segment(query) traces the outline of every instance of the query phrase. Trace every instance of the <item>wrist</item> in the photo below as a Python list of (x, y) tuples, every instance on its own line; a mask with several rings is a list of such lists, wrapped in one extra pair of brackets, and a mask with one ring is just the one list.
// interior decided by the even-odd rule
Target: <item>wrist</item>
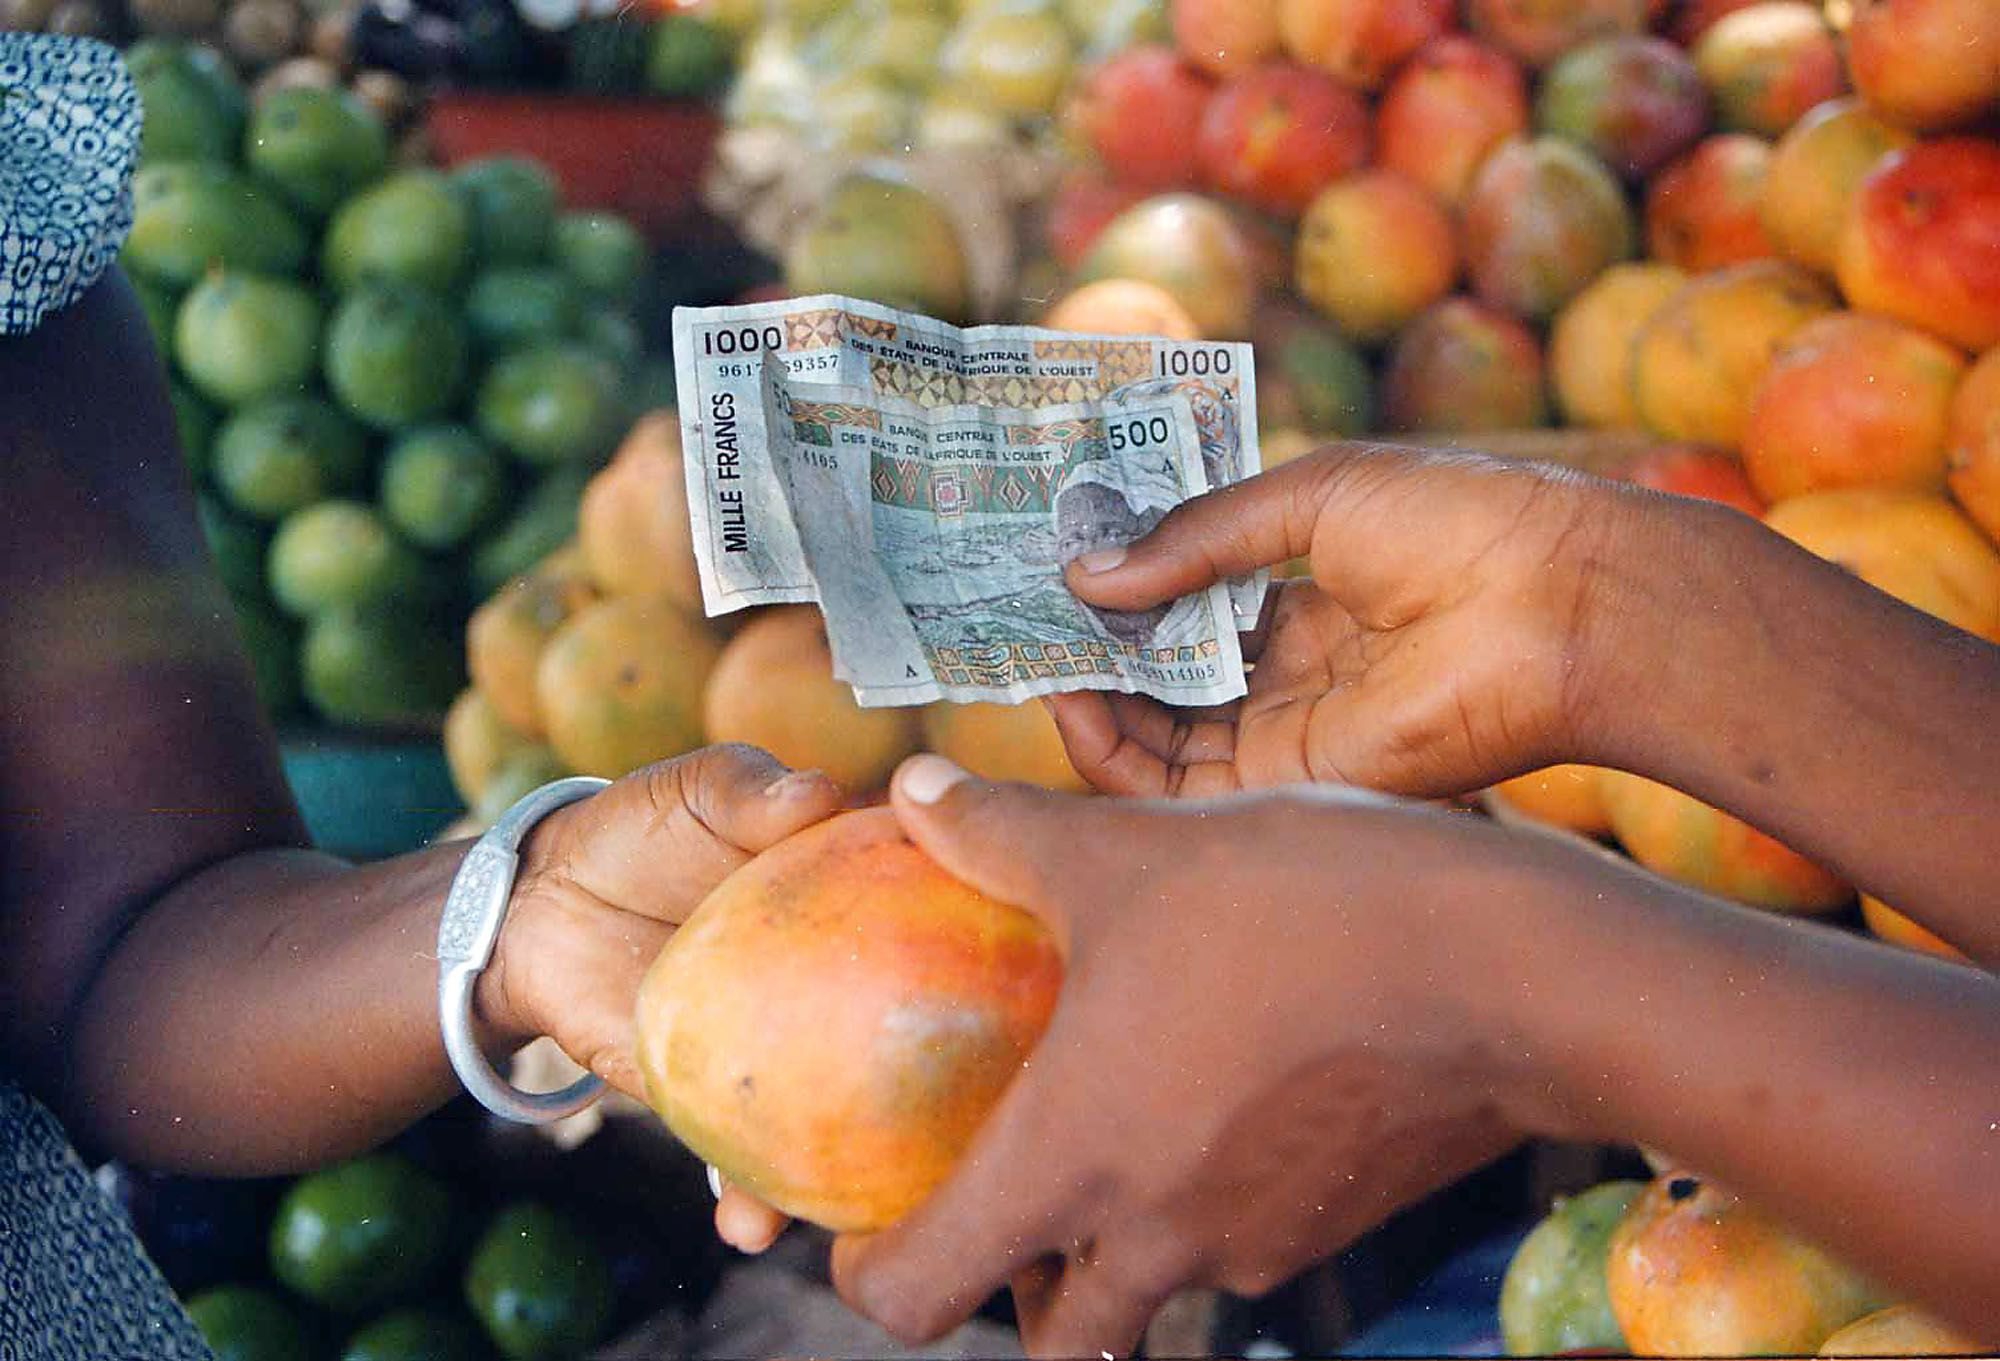
[(577, 804), (553, 810), (528, 831), (517, 851), (517, 867), (506, 916), (488, 964), (475, 985), (473, 1000), (475, 1018), (495, 1046), (518, 1047), (546, 1033), (548, 1026), (536, 1001), (533, 961), (549, 953), (542, 944), (551, 922), (565, 915), (558, 900), (565, 894), (565, 879), (561, 872), (570, 827), (577, 814)]
[(1480, 827), (1481, 836), (1492, 835), (1493, 854), (1454, 856), (1443, 891), (1461, 908), (1441, 923), (1446, 941), (1430, 947), (1433, 957), (1451, 962), (1441, 1023), (1461, 1038), (1464, 1059), (1509, 1127), (1524, 1136), (1579, 1140), (1599, 1137), (1597, 1114), (1575, 1089), (1575, 1017), (1590, 1006), (1577, 992), (1588, 987), (1591, 924), (1581, 920), (1603, 888), (1590, 880), (1602, 868), (1566, 836)]
[(1691, 498), (1614, 487), (1601, 505), (1601, 527), (1581, 568), (1566, 706), (1568, 760), (1656, 774), (1661, 741), (1679, 742), (1701, 728), (1702, 712), (1728, 680), (1726, 657), (1737, 631), (1723, 615), (1736, 584), (1749, 575), (1761, 528), (1741, 512)]

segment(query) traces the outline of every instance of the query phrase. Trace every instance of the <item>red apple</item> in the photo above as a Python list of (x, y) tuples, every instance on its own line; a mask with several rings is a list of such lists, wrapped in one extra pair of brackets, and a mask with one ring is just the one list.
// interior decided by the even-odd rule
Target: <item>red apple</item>
[(1201, 129), (1196, 160), (1207, 185), (1278, 216), (1298, 217), (1322, 187), (1366, 162), (1370, 150), (1369, 112), (1359, 96), (1324, 73), (1289, 63), (1271, 63), (1227, 81), (1209, 105)]
[(1937, 131), (1965, 125), (2000, 112), (2000, 5), (1991, 0), (1855, 0), (1847, 33), (1848, 61), (1856, 87), (1871, 106), (1896, 123), (1920, 131)]
[(1731, 133), (1709, 137), (1656, 178), (1648, 192), (1645, 210), (1646, 239), (1651, 256), (1697, 274), (1777, 253), (1766, 233), (1760, 211), (1765, 174), (1772, 155), (1770, 145), (1752, 135)]
[(1377, 156), (1381, 164), (1423, 185), (1448, 207), (1459, 205), (1479, 166), (1498, 145), (1528, 130), (1529, 112), (1526, 85), (1519, 64), (1501, 51), (1460, 34), (1439, 37), (1420, 50), (1395, 77), (1381, 102), (1377, 117)]
[(1682, 443), (1661, 445), (1632, 456), (1606, 470), (1605, 476), (1668, 493), (1717, 502), (1761, 519), (1768, 507), (1752, 486), (1741, 462), (1726, 451), (1709, 446)]
[(1866, 177), (1850, 202), (1838, 249), (1837, 278), (1849, 301), (1858, 309), (1877, 311), (1928, 330), (1974, 353), (2000, 343), (2000, 145), (1966, 136), (1918, 144), (1889, 153)]
[(1164, 45), (1145, 45), (1124, 51), (1101, 62), (1087, 74), (1073, 96), (1066, 116), (1116, 180), (1152, 191), (1192, 186), (1197, 179), (1196, 142), (1214, 85)]

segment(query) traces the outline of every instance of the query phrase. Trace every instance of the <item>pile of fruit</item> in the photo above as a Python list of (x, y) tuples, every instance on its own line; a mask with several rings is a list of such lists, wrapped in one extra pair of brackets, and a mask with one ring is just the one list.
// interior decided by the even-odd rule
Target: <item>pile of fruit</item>
[(1500, 1314), (1504, 1342), (1511, 1355), (1757, 1356), (1762, 1355), (1879, 1356), (1971, 1355), (1981, 1350), (1973, 1341), (1906, 1304), (1898, 1304), (1843, 1263), (1797, 1237), (1731, 1192), (1686, 1171), (1664, 1167), (1652, 1181), (1611, 1180), (1559, 1201), (1516, 1250), (1502, 1283)]
[(771, 607), (711, 620), (703, 618), (689, 522), (677, 416), (661, 410), (643, 418), (583, 492), (576, 537), (507, 583), (474, 612), (466, 632), (466, 662), (473, 683), (452, 705), (444, 727), (445, 750), (456, 785), (471, 812), (468, 827), (489, 823), (531, 788), (567, 773), (616, 777), (711, 742), (744, 742), (766, 749), (791, 766), (824, 770), (859, 802), (879, 793), (898, 762), (921, 749), (936, 750), (992, 778), (1024, 780), (1062, 789), (1082, 787), (1042, 706), (936, 705), (926, 709), (862, 709), (833, 674), (831, 655), (816, 606)]
[[(1142, 43), (1086, 69), (1065, 101), (1063, 118), (1090, 155), (1048, 205), (1045, 246), (1072, 284), (1121, 279), (1120, 290), (1065, 300), (1052, 314), (1064, 324), (1142, 325), (1219, 338), (1255, 338), (1274, 381), (1269, 414), (1277, 432), (1370, 429), (1440, 434), (1551, 425), (1640, 430), (1720, 448), (1802, 439), (1778, 413), (1749, 429), (1749, 405), (1774, 353), (1804, 322), (1847, 303), (1973, 355), (2000, 340), (1992, 220), (2000, 187), (2000, 146), (1969, 131), (2000, 110), (2000, 75), (1984, 52), (2000, 41), (2000, 12), (1981, 0), (1841, 6), (1844, 31), (1803, 0), (1575, 0), (1531, 5), (1505, 1), (1389, 0), (1174, 0), (1173, 43)], [(1848, 362), (1894, 367), (1872, 351)], [(1792, 484), (1760, 477), (1766, 496)]]
[(282, 1182), (214, 1182), (178, 1179), (107, 1164), (97, 1179), (120, 1205), (220, 1361), (572, 1361), (657, 1304), (674, 1266), (618, 1220), (604, 1217), (586, 1200), (495, 1190), (459, 1163), (471, 1152), (463, 1139), (431, 1132), (448, 1124), (441, 1116), (391, 1147)]
[(1046, 3), (998, 3), (981, 0), (789, 0), (763, 7), (754, 0), (711, 0), (700, 9), (743, 34), (740, 74), (724, 106), (731, 127), (773, 127), (824, 153), (953, 148), (996, 148), (1047, 140), (1058, 131), (1053, 118), (1075, 68), (1099, 56), (1166, 32), (1162, 0), (1050, 0)]
[[(629, 307), (647, 267), (647, 247), (627, 222), (601, 213), (561, 213), (555, 181), (540, 165), (510, 157), (468, 163), (451, 172), (392, 167), (387, 132), (376, 113), (348, 93), (312, 87), (283, 88), (248, 106), (240, 89), (198, 49), (153, 44), (131, 61), (146, 102), (146, 145), (134, 186), (135, 220), (123, 256), (171, 368), (170, 389), (210, 541), (234, 600), (268, 708), (283, 716), (304, 697), (324, 719), (355, 725), (421, 725), (440, 716), (463, 677), (453, 638), (474, 602), (572, 536), (582, 486), (629, 423), (643, 345)], [(191, 100), (170, 106), (157, 95), (169, 87)]]

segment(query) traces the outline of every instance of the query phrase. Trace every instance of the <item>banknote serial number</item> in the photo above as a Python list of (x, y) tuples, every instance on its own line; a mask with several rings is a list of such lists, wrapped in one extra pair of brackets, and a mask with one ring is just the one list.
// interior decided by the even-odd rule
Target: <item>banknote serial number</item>
[(1138, 664), (1131, 667), (1134, 672), (1148, 677), (1160, 683), (1185, 685), (1212, 683), (1219, 679), (1219, 668), (1213, 661), (1181, 664), (1160, 664), (1154, 663)]
[(1234, 356), (1227, 348), (1178, 348), (1161, 350), (1158, 357), (1160, 375), (1170, 377), (1194, 377), (1227, 376), (1233, 372)]
[(1129, 448), (1156, 447), (1167, 443), (1171, 435), (1171, 427), (1163, 415), (1147, 418), (1135, 418), (1128, 421), (1115, 421), (1109, 424), (1107, 431), (1110, 447), (1115, 452), (1122, 452)]
[[(784, 370), (788, 376), (839, 369), (840, 354), (830, 352), (811, 356), (793, 356), (784, 361)], [(720, 361), (714, 368), (715, 376), (725, 379), (750, 379), (758, 376), (761, 360)]]

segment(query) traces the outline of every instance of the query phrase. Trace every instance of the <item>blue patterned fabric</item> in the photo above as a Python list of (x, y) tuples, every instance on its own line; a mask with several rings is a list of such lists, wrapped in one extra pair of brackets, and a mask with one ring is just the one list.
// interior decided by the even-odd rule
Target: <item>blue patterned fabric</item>
[(140, 100), (116, 50), (97, 41), (59, 36), (0, 32), (0, 336), (24, 334), (50, 313), (67, 306), (101, 277), (117, 255), (132, 221), (130, 182), (137, 155), (141, 121)]
[(209, 1350), (138, 1243), (121, 1209), (106, 1198), (75, 1154), (52, 1116), (15, 1086), (0, 1081), (0, 1361), (214, 1361)]

